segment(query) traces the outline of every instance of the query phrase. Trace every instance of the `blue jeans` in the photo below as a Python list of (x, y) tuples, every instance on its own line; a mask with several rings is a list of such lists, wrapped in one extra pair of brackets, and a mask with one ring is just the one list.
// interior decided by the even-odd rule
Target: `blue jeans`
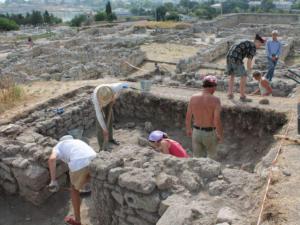
[(272, 58), (268, 58), (268, 71), (266, 75), (266, 77), (270, 82), (272, 79), (274, 74), (275, 68), (277, 64), (277, 61), (279, 60), (273, 61)]

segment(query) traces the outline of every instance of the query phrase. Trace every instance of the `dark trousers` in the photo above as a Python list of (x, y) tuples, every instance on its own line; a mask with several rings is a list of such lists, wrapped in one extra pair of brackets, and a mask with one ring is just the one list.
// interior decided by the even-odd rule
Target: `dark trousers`
[(266, 77), (269, 81), (273, 81), (272, 80), (274, 74), (275, 68), (277, 64), (277, 60), (273, 61), (272, 59), (268, 58), (268, 71), (266, 75)]
[[(109, 105), (105, 107), (102, 109), (104, 114), (104, 120), (106, 124), (107, 126), (108, 124), (107, 130), (108, 128), (109, 136), (109, 140), (113, 140), (113, 110), (111, 111), (111, 115), (110, 120), (111, 121), (107, 122), (107, 117), (108, 119), (110, 109), (112, 106), (110, 103)], [(104, 147), (103, 146), (104, 142), (103, 130), (98, 121), (96, 121), (96, 131), (98, 143), (99, 144), (100, 150), (106, 150), (102, 148)]]

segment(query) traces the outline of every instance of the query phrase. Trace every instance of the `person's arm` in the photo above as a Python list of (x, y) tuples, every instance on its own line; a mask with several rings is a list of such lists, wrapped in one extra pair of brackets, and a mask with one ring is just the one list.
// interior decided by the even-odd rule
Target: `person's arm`
[(192, 99), (191, 99), (188, 105), (188, 108), (186, 114), (186, 122), (185, 120), (186, 126), (186, 132), (187, 136), (191, 136), (192, 134), (192, 130), (191, 126), (192, 120), (192, 112), (191, 103)]
[(55, 181), (56, 179), (56, 165), (57, 155), (55, 151), (55, 149), (53, 149), (51, 154), (48, 160), (48, 164), (49, 168), (51, 181)]
[(270, 45), (269, 47), (270, 43), (271, 42), (267, 41), (266, 48), (267, 57), (270, 58), (272, 58), (271, 50), (270, 49)]
[(272, 90), (271, 86), (270, 86), (268, 81), (266, 80), (262, 80), (261, 84), (267, 91), (267, 93), (263, 94), (263, 96), (267, 96), (271, 94), (272, 94)]
[(214, 124), (216, 127), (216, 131), (219, 143), (220, 142), (224, 141), (223, 140), (223, 129), (221, 119), (221, 104), (219, 98), (217, 104), (217, 105), (214, 112)]
[(252, 61), (253, 57), (252, 59), (251, 57), (247, 59), (247, 70), (248, 74), (246, 75), (251, 75), (249, 74), (252, 68)]
[(260, 91), (259, 87), (258, 89), (256, 89), (253, 93), (252, 91), (251, 95), (257, 95)]
[(168, 142), (169, 141), (163, 140), (161, 142), (161, 152), (165, 154), (170, 154), (169, 151), (170, 143)]
[(276, 57), (278, 60), (282, 52), (282, 45), (280, 41), (279, 44), (279, 48), (276, 55)]

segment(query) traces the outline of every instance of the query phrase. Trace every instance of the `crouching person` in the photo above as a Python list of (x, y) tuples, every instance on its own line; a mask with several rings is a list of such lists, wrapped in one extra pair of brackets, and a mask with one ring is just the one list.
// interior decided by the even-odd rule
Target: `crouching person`
[(184, 148), (176, 141), (169, 138), (167, 134), (161, 131), (157, 130), (152, 132), (151, 133), (148, 139), (150, 143), (150, 144), (155, 150), (165, 154), (169, 154), (180, 158), (185, 158), (189, 157)]
[(80, 210), (80, 206), (81, 202), (79, 190), (89, 181), (90, 175), (88, 167), (92, 159), (96, 158), (96, 153), (91, 147), (81, 140), (75, 139), (71, 135), (66, 135), (61, 138), (58, 144), (54, 147), (50, 156), (48, 162), (50, 173), (51, 181), (48, 187), (50, 191), (55, 192), (59, 189), (58, 183), (56, 180), (56, 160), (58, 159), (68, 164), (69, 169), (69, 173), (71, 185), (71, 197), (74, 214), (74, 218), (69, 216), (64, 219), (66, 224), (73, 225), (81, 225)]

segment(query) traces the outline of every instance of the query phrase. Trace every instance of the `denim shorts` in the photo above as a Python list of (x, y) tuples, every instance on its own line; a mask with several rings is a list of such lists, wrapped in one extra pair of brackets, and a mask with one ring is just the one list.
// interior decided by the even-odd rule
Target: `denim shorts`
[(245, 68), (243, 64), (239, 64), (227, 63), (227, 68), (226, 66), (225, 74), (231, 76), (231, 75), (239, 77), (243, 76), (247, 76), (247, 73)]

